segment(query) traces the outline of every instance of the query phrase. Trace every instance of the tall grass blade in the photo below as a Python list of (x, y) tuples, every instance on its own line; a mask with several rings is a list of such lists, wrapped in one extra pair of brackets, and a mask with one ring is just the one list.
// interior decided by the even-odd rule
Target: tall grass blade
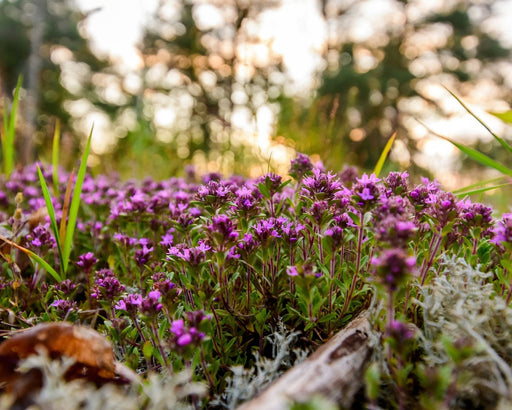
[(493, 132), (476, 114), (472, 112), (462, 100), (451, 91), (447, 88), (445, 86), (445, 88), (459, 103), (462, 107), (482, 125), (500, 144), (503, 148), (505, 148), (511, 155), (512, 153), (512, 147), (508, 143)]
[(83, 153), (79, 170), (77, 176), (73, 193), (70, 207), (63, 252), (65, 263), (64, 267), (66, 271), (69, 259), (77, 217), (81, 198), (81, 193), (87, 167), (87, 161), (89, 154), (92, 137), (93, 127), (91, 127), (91, 130), (87, 140), (86, 146)]
[(458, 195), (458, 194), (467, 190), (476, 189), (482, 188), (489, 184), (494, 184), (505, 179), (506, 178), (508, 178), (508, 176), (501, 176), (499, 177), (490, 179), (474, 183), (459, 189), (452, 191), (453, 194)]
[(37, 262), (46, 269), (46, 271), (52, 275), (56, 281), (60, 283), (62, 280), (61, 276), (45, 261), (38, 255), (31, 251), (4, 237), (0, 234), (0, 240), (18, 249)]
[(472, 195), (481, 193), (496, 189), (497, 189), (512, 185), (512, 183), (503, 183), (505, 184), (501, 184), (493, 186), (470, 190), (464, 191), (466, 190), (459, 190), (456, 194), (455, 192), (453, 193), (457, 196), (461, 196)]
[(396, 137), (396, 132), (394, 132), (386, 144), (380, 156), (374, 169), (374, 173), (377, 178), (382, 170), (382, 169)]
[(59, 191), (59, 172), (58, 168), (59, 164), (60, 137), (60, 121), (58, 118), (56, 121), (53, 139), (52, 150), (52, 167), (53, 189), (54, 197), (58, 198), (60, 196)]
[(482, 164), (483, 165), (497, 170), (503, 174), (508, 176), (512, 176), (512, 170), (492, 159), (486, 155), (472, 148), (456, 142), (447, 137), (440, 134), (432, 130), (422, 122), (420, 120), (416, 119), (419, 122), (430, 132), (434, 135), (445, 140), (449, 142), (455, 146), (461, 151), (467, 155), (472, 159)]
[(488, 113), (498, 118), (504, 122), (508, 124), (512, 124), (512, 110), (507, 111), (502, 113), (490, 112)]
[(2, 138), (2, 145), (4, 165), (4, 173), (8, 178), (14, 169), (14, 161), (15, 149), (14, 145), (16, 126), (17, 111), (19, 103), (19, 93), (22, 85), (23, 77), (20, 75), (18, 79), (14, 94), (10, 115), (7, 114), (6, 105), (8, 104), (4, 104), (4, 113), (3, 111), (4, 122)]
[(60, 240), (59, 235), (59, 230), (57, 224), (54, 207), (51, 198), (50, 193), (43, 174), (38, 164), (37, 166), (38, 174), (43, 195), (46, 205), (51, 224), (52, 229), (54, 234), (57, 246), (59, 256), (61, 263), (61, 272), (65, 278), (65, 271), (63, 268), (64, 263), (63, 258), (63, 254)]
[(60, 234), (59, 232), (61, 242), (65, 244), (65, 239), (66, 235), (68, 216), (71, 198), (71, 193), (72, 185), (74, 177), (74, 171), (72, 171), (69, 176), (64, 199), (62, 210), (62, 216), (60, 228)]

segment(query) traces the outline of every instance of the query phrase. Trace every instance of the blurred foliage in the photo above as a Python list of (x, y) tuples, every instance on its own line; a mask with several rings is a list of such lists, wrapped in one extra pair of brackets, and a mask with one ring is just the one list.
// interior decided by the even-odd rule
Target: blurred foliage
[[(248, 2), (234, 1), (202, 2), (185, 1), (175, 2), (161, 1), (152, 21), (147, 26), (140, 49), (144, 62), (142, 77), (144, 96), (140, 99), (144, 112), (149, 111), (154, 115), (146, 120), (152, 121), (157, 140), (164, 140), (174, 159), (202, 164), (208, 169), (214, 169), (229, 173), (234, 172), (246, 174), (249, 167), (261, 162), (254, 153), (250, 155), (253, 149), (242, 130), (235, 123), (235, 116), (243, 117), (243, 122), (250, 124), (255, 122), (259, 109), (269, 102), (268, 92), (271, 85), (270, 78), (273, 72), (282, 72), (278, 57), (269, 56), (265, 63), (247, 61), (239, 47), (244, 47), (248, 50), (259, 43), (256, 33), (250, 31), (250, 23), (255, 21), (261, 12), (277, 5), (275, 0), (261, 0)], [(123, 155), (121, 150), (113, 155)], [(157, 118), (168, 115), (162, 121)]]
[[(510, 50), (503, 47), (498, 40), (485, 32), (482, 23), (491, 13), (492, 1), (478, 1), (466, 0), (423, 6), (430, 11), (418, 18), (418, 2), (390, 1), (390, 7), (395, 10), (395, 19), (380, 32), (378, 27), (372, 37), (357, 41), (351, 37), (356, 25), (366, 16), (358, 7), (367, 2), (353, 2), (344, 8), (337, 2), (326, 0), (322, 2), (324, 19), (333, 32), (324, 56), (329, 65), (321, 75), (321, 83), (313, 100), (305, 104), (290, 96), (280, 96), (281, 109), (277, 134), (292, 139), (298, 151), (319, 154), (332, 168), (348, 162), (370, 169), (374, 166), (390, 135), (396, 130), (411, 154), (417, 151), (417, 141), (408, 138), (411, 117), (422, 117), (425, 110), (447, 116), (425, 92), (427, 84), (448, 85), (461, 89), (483, 78), (492, 79), (499, 87), (505, 83), (498, 64), (510, 57)], [(418, 112), (405, 103), (421, 99), (421, 108)], [(512, 97), (511, 90), (503, 86), (501, 98)], [(405, 160), (404, 164), (414, 166), (412, 160)], [(381, 24), (372, 16), (377, 27)]]
[[(37, 93), (37, 120), (33, 128), (40, 157), (49, 157), (53, 117), (61, 118), (64, 131), (62, 145), (66, 152), (79, 151), (77, 140), (70, 136), (88, 133), (94, 116), (103, 122), (102, 128), (96, 123), (99, 137), (107, 143), (95, 156), (98, 172), (116, 170), (128, 177), (154, 176), (160, 178), (183, 172), (183, 164), (199, 164), (198, 172), (216, 171), (246, 174), (259, 167), (263, 170), (276, 164), (278, 160), (271, 157), (271, 147), (256, 153), (254, 142), (262, 124), (278, 115), (273, 144), (295, 149), (322, 159), (330, 168), (339, 169), (348, 162), (372, 170), (391, 134), (398, 130), (397, 142), (409, 152), (409, 157), (394, 164), (387, 162), (384, 169), (409, 167), (415, 173), (414, 153), (420, 149), (421, 142), (410, 137), (411, 118), (434, 114), (447, 116), (425, 90), (432, 84), (445, 84), (463, 97), (469, 88), (484, 78), (500, 87), (498, 98), (511, 100), (512, 92), (504, 84), (504, 63), (511, 54), (483, 24), (493, 13), (491, 0), (458, 0), (438, 3), (391, 0), (386, 3), (388, 10), (382, 20), (368, 13), (372, 8), (372, 1), (317, 0), (329, 36), (327, 44), (320, 52), (325, 63), (317, 74), (317, 88), (302, 100), (288, 93), (286, 68), (270, 43), (263, 42), (259, 25), (265, 14), (282, 4), (280, 0), (161, 0), (147, 24), (138, 48), (140, 60), (139, 67), (123, 68), (92, 53), (87, 38), (87, 21), (96, 9), (84, 13), (77, 11), (73, 0), (0, 0), (0, 81), (3, 94), (10, 95), (19, 72), (29, 72), (34, 59), (34, 22), (41, 20), (44, 28), (38, 53), (41, 63), (37, 82), (25, 80), (26, 95)], [(366, 25), (375, 32), (369, 36), (357, 36)], [(496, 150), (495, 146), (486, 143), (486, 149)]]
[[(55, 118), (60, 118), (65, 131), (70, 129), (71, 114), (65, 108), (65, 102), (85, 97), (94, 103), (99, 101), (90, 83), (84, 78), (78, 78), (86, 86), (77, 93), (64, 86), (62, 76), (62, 65), (71, 63), (78, 76), (84, 74), (79, 71), (96, 72), (109, 66), (108, 62), (99, 59), (90, 49), (86, 40), (79, 32), (79, 23), (87, 17), (75, 10), (67, 0), (0, 0), (0, 84), (2, 94), (10, 98), (19, 74), (24, 73), (24, 88), (28, 97), (32, 98), (36, 105), (36, 116), (32, 119), (26, 106), (28, 99), (21, 103), (22, 114), (26, 123), (35, 122), (29, 127), (20, 127), (21, 134), (31, 133), (20, 137), (21, 144), (30, 144), (37, 143), (39, 149), (46, 150), (47, 143), (51, 140), (51, 127)], [(23, 163), (34, 160), (34, 151), (26, 158), (22, 158)], [(34, 51), (34, 43), (39, 45), (39, 49)], [(37, 25), (38, 30), (33, 29)]]

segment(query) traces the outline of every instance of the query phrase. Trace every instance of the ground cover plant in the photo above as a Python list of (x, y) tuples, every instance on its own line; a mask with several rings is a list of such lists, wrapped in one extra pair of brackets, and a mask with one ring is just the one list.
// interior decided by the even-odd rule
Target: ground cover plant
[[(175, 408), (179, 404), (196, 408), (233, 408), (325, 341), (362, 311), (369, 310), (372, 323), (381, 336), (366, 375), (366, 388), (355, 405), (382, 408), (490, 408), (509, 403), (512, 387), (512, 315), (508, 306), (512, 295), (511, 273), (512, 214), (493, 217), (491, 208), (444, 192), (435, 181), (411, 182), (407, 173), (394, 172), (380, 178), (347, 168), (335, 174), (300, 153), (291, 163), (289, 180), (270, 172), (255, 180), (235, 176), (224, 178), (216, 173), (199, 176), (190, 171), (186, 177), (166, 180), (120, 181), (114, 176), (83, 176), (82, 190), (71, 200), (70, 188), (77, 178), (55, 167), (38, 164), (15, 170), (0, 181), (1, 233), (0, 327), (5, 331), (29, 327), (41, 322), (67, 321), (85, 324), (104, 334), (113, 344), (117, 359), (147, 380), (142, 386), (115, 393), (139, 408)], [(63, 270), (56, 231), (67, 214), (66, 205), (80, 197), (68, 266)], [(104, 404), (105, 390), (89, 387), (88, 394), (77, 396), (77, 408), (86, 401)], [(70, 396), (48, 383), (35, 402)], [(183, 392), (182, 382), (194, 380), (206, 387)], [(27, 365), (49, 368), (45, 358)], [(47, 208), (53, 208), (55, 223), (48, 215)], [(174, 398), (162, 401), (163, 391)], [(57, 275), (47, 274), (49, 265)]]

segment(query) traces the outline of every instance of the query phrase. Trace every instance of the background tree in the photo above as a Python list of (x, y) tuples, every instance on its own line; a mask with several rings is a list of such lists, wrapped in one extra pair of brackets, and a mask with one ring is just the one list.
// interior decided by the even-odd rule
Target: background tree
[[(279, 4), (273, 0), (248, 1), (187, 1), (173, 2), (161, 0), (152, 20), (147, 25), (140, 50), (143, 57), (143, 67), (140, 75), (142, 84), (138, 91), (137, 130), (127, 136), (135, 144), (135, 137), (151, 154), (151, 160), (165, 163), (168, 171), (176, 171), (182, 168), (181, 160), (204, 165), (202, 171), (217, 169), (226, 172), (238, 172), (247, 173), (250, 167), (261, 162), (251, 143), (247, 127), (254, 132), (260, 108), (269, 102), (269, 90), (276, 87), (270, 80), (272, 73), (280, 70), (280, 59), (270, 53), (270, 49), (259, 41), (255, 25), (260, 13)], [(113, 153), (114, 157), (137, 154), (132, 143), (123, 143), (123, 147)], [(177, 160), (169, 164), (169, 156)], [(141, 132), (146, 136), (141, 143)]]
[(510, 56), (510, 50), (504, 47), (488, 29), (487, 21), (492, 14), (492, 1), (474, 1), (468, 0), (444, 2), (433, 5), (428, 2), (388, 1), (380, 16), (375, 15), (371, 1), (343, 2), (325, 0), (320, 2), (324, 18), (329, 30), (329, 39), (324, 56), (328, 67), (321, 74), (321, 82), (314, 99), (305, 104), (287, 96), (280, 97), (281, 110), (277, 134), (291, 138), (298, 150), (319, 155), (332, 166), (339, 167), (347, 161), (367, 169), (373, 168), (387, 140), (394, 131), (398, 131), (404, 166), (409, 165), (423, 142), (414, 139), (411, 129), (416, 123), (411, 118), (425, 118), (437, 113), (445, 117), (449, 115), (432, 96), (432, 86), (444, 85), (464, 97), (478, 81), (493, 80), (495, 98), (510, 98), (511, 90), (503, 86), (505, 82), (503, 65)]
[[(108, 62), (102, 60), (92, 53), (85, 38), (80, 34), (79, 25), (87, 16), (78, 12), (68, 0), (0, 0), (0, 82), (2, 94), (10, 99), (19, 74), (24, 74), (23, 94), (20, 113), (22, 118), (17, 139), (20, 153), (18, 160), (25, 165), (35, 159), (35, 149), (46, 149), (45, 144), (49, 139), (55, 118), (59, 118), (65, 131), (70, 129), (71, 116), (64, 103), (86, 96), (94, 103), (106, 108), (90, 81), (93, 73), (108, 68)], [(71, 143), (68, 148), (75, 146)]]

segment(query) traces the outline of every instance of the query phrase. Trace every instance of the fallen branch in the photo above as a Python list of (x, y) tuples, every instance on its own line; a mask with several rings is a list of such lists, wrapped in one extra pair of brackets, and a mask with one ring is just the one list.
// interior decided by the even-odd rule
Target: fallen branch
[(304, 402), (316, 395), (319, 395), (338, 404), (343, 408), (350, 408), (356, 394), (362, 387), (364, 383), (364, 373), (369, 362), (373, 350), (372, 341), (373, 340), (371, 328), (366, 311), (357, 317), (305, 361), (289, 370), (257, 396), (239, 407), (238, 410), (254, 410), (258, 409), (273, 410), (287, 410), (292, 402)]

